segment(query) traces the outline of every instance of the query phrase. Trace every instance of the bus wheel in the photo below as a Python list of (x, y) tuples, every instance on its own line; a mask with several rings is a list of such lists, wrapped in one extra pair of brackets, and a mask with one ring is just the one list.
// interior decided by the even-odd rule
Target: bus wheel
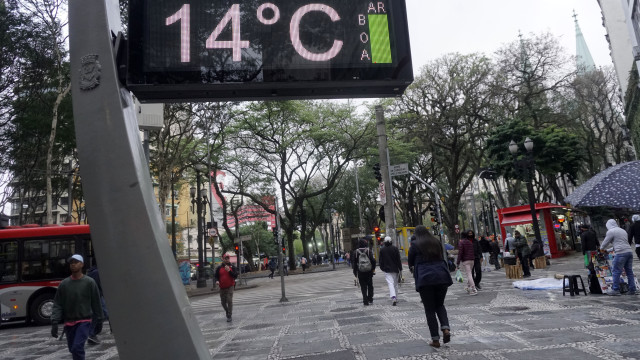
[(30, 317), (36, 324), (41, 325), (49, 325), (51, 322), (51, 317), (53, 309), (53, 303), (54, 293), (43, 293), (36, 298), (32, 303), (30, 309)]

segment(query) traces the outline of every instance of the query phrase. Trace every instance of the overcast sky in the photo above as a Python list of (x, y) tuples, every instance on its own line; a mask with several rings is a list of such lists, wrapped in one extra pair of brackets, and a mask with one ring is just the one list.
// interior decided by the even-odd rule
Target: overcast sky
[(600, 8), (596, 0), (406, 0), (407, 6), (414, 73), (418, 74), (420, 68), (429, 61), (451, 52), (469, 53), (474, 52), (483, 52), (490, 55), (503, 44), (516, 40), (519, 30), (524, 34), (549, 32), (556, 36), (569, 55), (575, 56), (576, 49), (574, 20), (572, 16), (575, 9), (579, 23), (596, 66), (605, 66), (612, 65), (607, 42), (605, 38), (606, 31), (602, 24)]

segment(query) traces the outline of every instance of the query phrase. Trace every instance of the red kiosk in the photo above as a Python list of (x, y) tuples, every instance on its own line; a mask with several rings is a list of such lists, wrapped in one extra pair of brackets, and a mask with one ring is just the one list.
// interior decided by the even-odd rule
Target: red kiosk
[[(567, 254), (559, 248), (553, 223), (552, 210), (557, 209), (563, 209), (563, 206), (545, 202), (535, 204), (535, 208), (539, 224), (541, 237), (544, 245), (545, 254), (553, 258), (561, 257)], [(498, 217), (503, 243), (506, 237), (506, 227), (514, 227), (518, 225), (532, 224), (531, 210), (530, 205), (523, 205), (505, 208), (497, 209)], [(527, 231), (525, 235), (529, 240), (535, 236), (532, 228), (531, 231)], [(509, 231), (512, 235), (514, 231)]]

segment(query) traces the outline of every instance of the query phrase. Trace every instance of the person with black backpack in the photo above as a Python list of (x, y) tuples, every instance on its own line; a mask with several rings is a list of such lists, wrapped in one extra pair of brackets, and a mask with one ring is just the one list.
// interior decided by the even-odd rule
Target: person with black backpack
[(375, 272), (376, 262), (371, 251), (370, 251), (367, 240), (363, 238), (359, 240), (359, 248), (355, 250), (353, 260), (353, 271), (359, 282), (363, 298), (364, 305), (367, 306), (373, 303), (373, 284), (372, 279)]

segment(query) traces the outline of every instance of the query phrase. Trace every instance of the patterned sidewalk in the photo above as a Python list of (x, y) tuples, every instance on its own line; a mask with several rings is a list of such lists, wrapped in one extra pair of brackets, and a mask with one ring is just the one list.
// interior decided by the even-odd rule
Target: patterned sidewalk
[[(226, 323), (215, 296), (192, 298), (195, 312), (214, 359), (356, 359), (360, 360), (399, 359), (621, 359), (640, 358), (640, 296), (609, 297), (602, 295), (562, 296), (562, 290), (526, 291), (514, 289), (502, 270), (483, 273), (483, 290), (476, 296), (468, 296), (460, 283), (453, 284), (448, 293), (446, 303), (452, 330), (452, 342), (438, 349), (428, 347), (429, 333), (421, 303), (412, 283), (402, 285), (398, 306), (390, 306), (383, 276), (377, 275), (373, 279), (376, 292), (374, 305), (362, 307), (359, 291), (353, 285), (353, 276), (348, 269), (342, 268), (321, 278), (294, 277), (318, 286), (318, 293), (310, 297), (298, 296), (283, 304), (273, 301), (235, 306), (233, 323)], [(66, 344), (48, 336), (49, 327), (21, 327), (0, 329), (0, 359), (69, 359)], [(554, 261), (550, 269), (533, 271), (533, 278), (552, 276), (556, 273), (582, 274), (579, 255)], [(114, 338), (107, 333), (101, 336), (102, 345), (87, 346), (87, 359), (118, 359)], [(277, 283), (264, 282), (255, 288), (235, 293), (238, 298), (253, 296), (257, 298)], [(322, 285), (342, 284), (342, 290), (328, 294), (321, 291)], [(289, 280), (292, 287), (297, 286), (294, 279)]]

